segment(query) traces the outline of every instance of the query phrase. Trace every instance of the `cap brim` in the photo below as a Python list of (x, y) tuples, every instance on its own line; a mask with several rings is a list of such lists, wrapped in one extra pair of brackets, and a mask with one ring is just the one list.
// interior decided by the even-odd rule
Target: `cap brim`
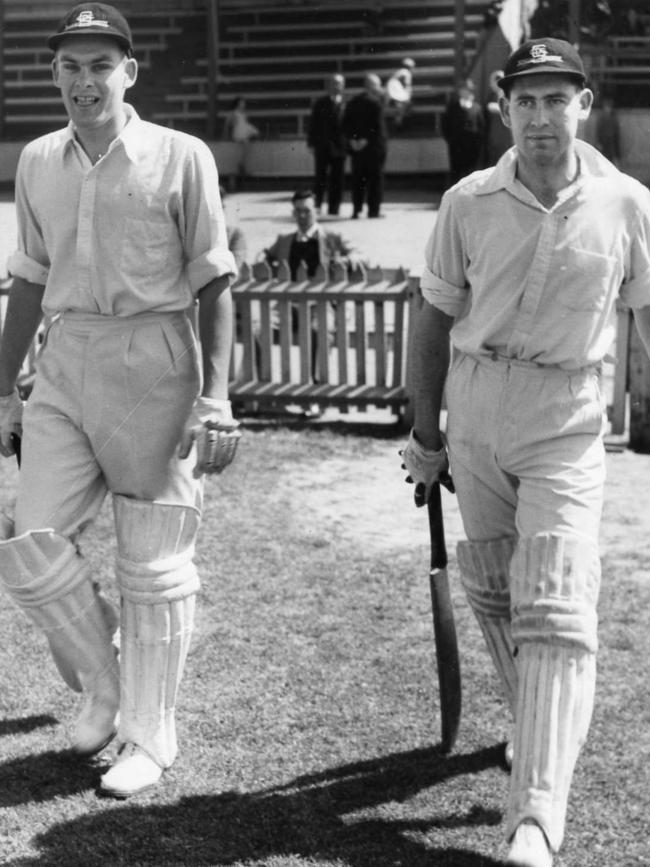
[(560, 69), (556, 67), (545, 67), (537, 66), (537, 67), (508, 75), (504, 76), (497, 80), (496, 84), (500, 87), (513, 81), (526, 76), (531, 76), (543, 74), (550, 74), (561, 75), (565, 77), (577, 79), (584, 85), (586, 82), (586, 75), (579, 72), (564, 69)]
[(132, 45), (127, 38), (120, 34), (115, 32), (107, 32), (106, 29), (101, 29), (89, 27), (85, 27), (82, 29), (54, 34), (46, 40), (46, 45), (53, 51), (57, 50), (61, 42), (67, 39), (86, 36), (98, 36), (103, 38), (110, 39), (119, 44), (125, 51), (129, 53), (133, 51)]

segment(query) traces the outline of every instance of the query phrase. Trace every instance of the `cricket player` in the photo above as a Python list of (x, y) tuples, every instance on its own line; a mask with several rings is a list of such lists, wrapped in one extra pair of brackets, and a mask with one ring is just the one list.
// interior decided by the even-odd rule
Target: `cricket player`
[[(462, 581), (502, 681), (514, 718), (514, 748), (506, 831), (510, 846), (506, 863), (512, 867), (550, 867), (562, 842), (572, 772), (588, 731), (594, 702), (597, 641), (596, 605), (601, 581), (598, 540), (605, 475), (604, 412), (599, 367), (614, 340), (617, 298), (631, 307), (646, 348), (650, 345), (650, 192), (576, 137), (579, 123), (588, 117), (593, 99), (579, 54), (565, 41), (550, 38), (528, 41), (511, 54), (499, 83), (501, 116), (515, 142), (494, 167), (471, 174), (446, 193), (427, 247), (421, 286), (424, 301), (414, 340), (415, 417), (403, 460), (410, 477), (426, 495), (450, 462), (467, 539), (457, 546)], [(440, 408), (444, 387), (448, 405), (446, 445), (440, 430)]]
[[(100, 780), (103, 791), (123, 798), (156, 784), (177, 755), (174, 708), (191, 635), (199, 581), (192, 557), (201, 515), (203, 473), (220, 471), (232, 459), (238, 435), (226, 394), (232, 323), (230, 283), (237, 269), (228, 248), (216, 167), (209, 149), (197, 139), (142, 121), (124, 98), (138, 76), (129, 25), (117, 8), (100, 3), (83, 3), (71, 9), (47, 43), (54, 52), (52, 74), (70, 119), (67, 127), (28, 143), (20, 158), (16, 180), (18, 247), (8, 262), (13, 281), (0, 350), (0, 450), (5, 457), (14, 453), (14, 436), (22, 433), (22, 459), (13, 524), (4, 518), (0, 546), (0, 580), (11, 597), (45, 633), (63, 680), (86, 697), (73, 734), (72, 749), (84, 756), (99, 752), (117, 732), (121, 745), (117, 761)], [(108, 492), (112, 493), (117, 541), (116, 571), (121, 601), (119, 663), (113, 644), (117, 615), (98, 589), (78, 546), (82, 530), (95, 518)], [(43, 316), (47, 327), (32, 394), (24, 407), (15, 389), (17, 373)], [(197, 340), (189, 313), (198, 304)]]

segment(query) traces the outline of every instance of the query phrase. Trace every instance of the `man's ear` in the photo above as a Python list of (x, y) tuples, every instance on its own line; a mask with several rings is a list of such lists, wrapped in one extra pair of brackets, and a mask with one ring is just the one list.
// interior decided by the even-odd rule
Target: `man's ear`
[(509, 128), (511, 127), (510, 116), (510, 106), (509, 99), (502, 95), (499, 98), (498, 104), (502, 121), (505, 126)]
[(580, 120), (583, 121), (588, 118), (593, 104), (594, 98), (593, 92), (588, 88), (584, 88), (579, 95), (580, 109)]
[(59, 77), (59, 70), (58, 63), (56, 57), (52, 61), (51, 66), (51, 70), (53, 82), (56, 88), (60, 88)]
[(137, 79), (138, 69), (138, 64), (136, 59), (132, 57), (128, 57), (125, 61), (124, 69), (125, 77), (125, 89), (132, 87), (135, 83)]

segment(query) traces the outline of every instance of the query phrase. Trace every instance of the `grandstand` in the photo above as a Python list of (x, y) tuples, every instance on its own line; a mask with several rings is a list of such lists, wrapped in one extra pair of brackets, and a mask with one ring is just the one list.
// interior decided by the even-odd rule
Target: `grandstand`
[[(210, 53), (206, 36), (210, 31), (207, 0), (118, 2), (114, 4), (130, 15), (141, 72), (137, 90), (137, 108), (145, 118), (208, 137), (219, 136), (222, 118), (234, 96), (245, 93), (251, 117), (266, 138), (301, 137), (311, 100), (322, 91), (324, 77), (334, 71), (345, 73), (350, 90), (360, 89), (363, 73), (373, 71), (386, 78), (407, 54), (415, 60), (414, 133), (435, 135), (437, 116), (455, 77), (457, 44), (455, 3), (442, 0), (383, 0), (380, 7), (372, 0), (287, 3), (241, 0), (219, 1), (216, 34), (215, 117), (210, 130)], [(2, 135), (5, 140), (17, 140), (56, 128), (65, 119), (58, 95), (52, 88), (49, 64), (51, 57), (43, 42), (69, 4), (53, 0), (4, 0), (2, 55), (4, 89)], [(467, 0), (463, 24), (463, 65), (469, 65), (479, 43), (486, 0)]]
[[(306, 121), (313, 98), (322, 92), (324, 77), (335, 71), (346, 75), (348, 93), (360, 89), (364, 72), (373, 71), (385, 80), (406, 55), (415, 59), (413, 109), (405, 136), (416, 143), (409, 148), (403, 140), (392, 156), (403, 160), (405, 171), (420, 167), (413, 155), (426, 149), (425, 161), (444, 159), (444, 148), (422, 144), (439, 139), (438, 117), (457, 78), (469, 74), (475, 79), (480, 96), (486, 96), (488, 73), (502, 64), (510, 47), (495, 25), (494, 2), (483, 0), (317, 0), (113, 0), (132, 22), (140, 73), (138, 86), (128, 95), (144, 118), (198, 135), (214, 143), (221, 138), (225, 114), (235, 95), (245, 95), (249, 116), (262, 133), (262, 143), (270, 153), (285, 142), (304, 139)], [(51, 84), (50, 53), (43, 42), (71, 3), (58, 0), (0, 0), (0, 143), (19, 143), (60, 126), (66, 120), (58, 93)], [(596, 87), (613, 93), (619, 105), (648, 106), (650, 27), (646, 35), (596, 31), (587, 16), (580, 33)], [(562, 20), (537, 21), (538, 26), (563, 29)], [(640, 19), (650, 19), (650, 0), (643, 0)], [(581, 0), (587, 15), (590, 0)]]

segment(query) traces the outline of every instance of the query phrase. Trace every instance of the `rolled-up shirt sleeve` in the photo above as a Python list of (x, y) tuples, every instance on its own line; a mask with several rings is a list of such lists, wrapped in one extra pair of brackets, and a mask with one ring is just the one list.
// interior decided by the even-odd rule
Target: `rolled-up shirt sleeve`
[(196, 148), (192, 159), (188, 161), (185, 178), (183, 211), (184, 215), (183, 242), (187, 263), (187, 275), (192, 292), (195, 296), (200, 289), (218, 277), (229, 276), (234, 279), (238, 270), (233, 256), (228, 247), (227, 229), (219, 192), (218, 173), (214, 159), (207, 145)]
[(40, 224), (34, 211), (30, 206), (25, 187), (25, 181), (29, 174), (29, 166), (30, 154), (28, 148), (21, 155), (17, 169), (15, 185), (15, 197), (17, 228), (17, 250), (12, 253), (8, 260), (7, 269), (10, 275), (22, 278), (30, 282), (42, 285), (47, 283), (50, 265)]
[(49, 272), (49, 269), (27, 255), (21, 251), (17, 250), (12, 253), (8, 260), (7, 269), (11, 276), (22, 278), (29, 282), (41, 285), (46, 285)]
[(425, 264), (420, 283), (422, 294), (424, 299), (448, 315), (456, 318), (465, 306), (467, 301), (468, 286), (465, 274), (465, 256), (463, 249), (461, 224), (451, 207), (449, 197), (443, 196), (435, 226), (427, 242), (425, 250)]

